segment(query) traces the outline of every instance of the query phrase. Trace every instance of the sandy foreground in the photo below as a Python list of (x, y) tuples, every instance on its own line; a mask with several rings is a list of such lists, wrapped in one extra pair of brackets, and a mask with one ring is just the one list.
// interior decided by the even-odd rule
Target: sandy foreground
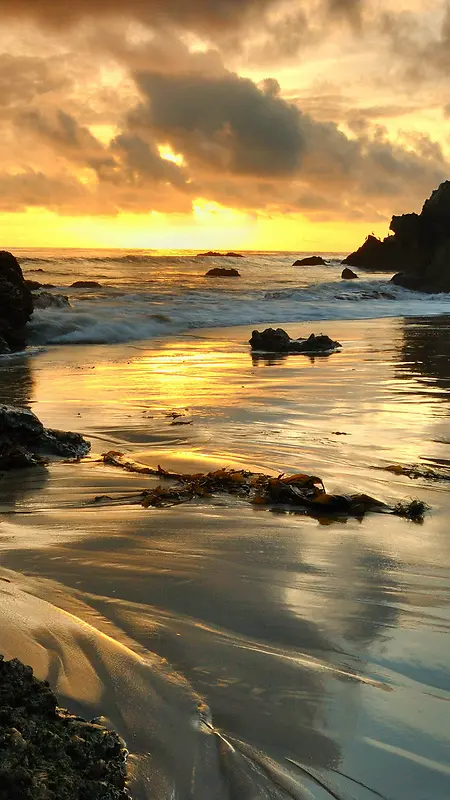
[[(342, 342), (342, 353), (312, 360), (303, 356), (252, 359), (248, 347), (249, 329), (215, 329), (177, 338), (117, 346), (64, 346), (4, 361), (0, 369), (0, 400), (29, 404), (46, 425), (81, 431), (92, 443), (92, 457), (79, 464), (62, 464), (5, 476), (0, 480), (1, 651), (31, 664), (39, 677), (47, 677), (63, 702), (88, 717), (104, 715), (128, 742), (135, 800), (147, 798), (329, 798), (321, 783), (343, 798), (378, 796), (360, 784), (392, 800), (445, 800), (450, 794), (448, 702), (450, 698), (450, 595), (449, 482), (393, 475), (381, 468), (396, 463), (446, 471), (450, 461), (450, 317), (327, 323), (287, 327), (292, 336), (323, 332)], [(364, 491), (390, 503), (413, 495), (432, 506), (422, 525), (385, 515), (328, 522), (258, 509), (230, 496), (159, 510), (122, 503), (107, 508), (91, 504), (102, 493), (117, 498), (157, 484), (157, 479), (126, 473), (98, 462), (97, 455), (113, 448), (148, 464), (193, 471), (235, 465), (274, 473), (306, 471), (322, 476), (329, 491)]]

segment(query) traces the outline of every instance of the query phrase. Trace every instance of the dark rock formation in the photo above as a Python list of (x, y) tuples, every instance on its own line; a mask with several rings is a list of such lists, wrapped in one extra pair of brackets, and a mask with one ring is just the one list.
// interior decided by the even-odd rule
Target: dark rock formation
[(37, 680), (33, 675), (33, 670), (16, 659), (5, 661), (0, 655), (0, 800), (88, 800), (125, 800), (130, 796), (125, 788), (127, 752), (124, 743), (117, 734), (94, 722), (88, 722), (58, 707), (56, 698), (46, 682)]
[(326, 261), (322, 257), (318, 256), (309, 256), (295, 261), (292, 266), (309, 266), (322, 265), (326, 265)]
[(0, 409), (0, 469), (4, 470), (27, 467), (45, 463), (46, 458), (53, 456), (74, 459), (84, 456), (89, 452), (90, 444), (80, 434), (45, 428), (33, 412), (28, 409), (1, 404)]
[(101, 284), (95, 281), (85, 280), (80, 280), (71, 284), (71, 288), (101, 288)]
[(32, 291), (34, 291), (40, 289), (43, 285), (41, 282), (33, 280), (27, 279), (25, 281), (26, 286)]
[(370, 235), (359, 250), (349, 256), (343, 263), (370, 269), (378, 269), (398, 272), (391, 281), (406, 288), (428, 292), (450, 292), (450, 181), (444, 181), (425, 202), (420, 214), (412, 213), (392, 217), (390, 228), (393, 234), (382, 241)]
[(209, 270), (205, 275), (205, 277), (240, 277), (240, 274), (238, 270), (234, 268), (228, 268), (216, 267)]
[(0, 251), (0, 353), (5, 353), (22, 349), (26, 346), (26, 324), (30, 318), (33, 310), (33, 304), (31, 292), (25, 283), (20, 265), (14, 256), (6, 251)]
[(342, 272), (341, 277), (343, 279), (349, 280), (352, 279), (357, 279), (358, 275), (352, 271), (352, 270), (347, 267), (346, 266)]
[(261, 332), (254, 330), (249, 341), (252, 350), (273, 353), (294, 353), (317, 354), (327, 354), (343, 346), (339, 342), (331, 340), (328, 336), (322, 334), (317, 336), (312, 334), (307, 338), (292, 339), (285, 330), (280, 328), (276, 329), (269, 328)]
[(199, 258), (211, 257), (230, 258), (241, 258), (245, 257), (241, 254), (237, 253), (231, 251), (226, 253), (222, 253), (215, 251), (209, 251), (202, 253), (198, 253), (196, 257)]
[(45, 308), (61, 308), (70, 306), (69, 298), (65, 295), (57, 294), (53, 294), (47, 291), (42, 291), (33, 295), (34, 308), (44, 309)]

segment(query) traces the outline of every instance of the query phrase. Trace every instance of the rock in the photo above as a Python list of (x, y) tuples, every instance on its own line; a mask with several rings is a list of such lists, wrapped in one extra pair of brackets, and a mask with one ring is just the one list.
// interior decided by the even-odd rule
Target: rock
[(31, 668), (16, 659), (5, 661), (0, 655), (0, 800), (49, 800), (59, 798), (66, 800), (126, 800), (129, 796), (126, 787), (126, 764), (127, 752), (123, 741), (115, 732), (108, 730), (96, 722), (88, 722), (59, 707), (57, 701), (47, 682), (35, 679)]
[(0, 469), (6, 470), (26, 467), (44, 463), (47, 457), (59, 457), (76, 459), (89, 453), (90, 445), (79, 433), (65, 432), (54, 429), (46, 429), (31, 410), (10, 405), (0, 404)]
[(328, 336), (320, 334), (318, 337), (312, 334), (307, 338), (292, 339), (285, 330), (280, 328), (276, 329), (269, 328), (261, 332), (254, 330), (249, 341), (252, 350), (273, 353), (294, 353), (317, 354), (325, 354), (334, 351), (342, 346), (339, 342), (331, 340)]
[(44, 309), (45, 308), (59, 308), (70, 307), (69, 298), (65, 295), (55, 294), (45, 291), (41, 291), (33, 296), (34, 308)]
[(38, 281), (26, 279), (25, 282), (26, 286), (32, 291), (39, 289), (44, 285)]
[(237, 269), (233, 268), (228, 268), (216, 267), (209, 270), (205, 275), (205, 277), (240, 277), (240, 274)]
[(322, 257), (318, 256), (309, 256), (295, 261), (292, 266), (309, 266), (322, 265), (326, 265), (326, 261)]
[(392, 217), (390, 229), (393, 233), (382, 241), (370, 235), (359, 250), (349, 256), (343, 263), (370, 269), (385, 269), (395, 272), (392, 282), (405, 288), (426, 292), (450, 292), (450, 181), (444, 181), (425, 202), (420, 214), (412, 213)]
[(80, 280), (73, 283), (70, 288), (101, 288), (101, 284), (95, 281), (84, 280)]
[(199, 253), (195, 256), (198, 258), (212, 257), (227, 258), (241, 258), (245, 257), (241, 254), (237, 253), (231, 251), (226, 253), (222, 253), (215, 251), (208, 251), (203, 253)]
[(30, 319), (33, 309), (33, 303), (30, 289), (26, 284), (18, 261), (12, 254), (6, 251), (0, 251), (0, 337), (6, 347), (11, 351), (23, 349), (26, 345), (26, 324)]
[(352, 271), (352, 270), (347, 267), (342, 271), (341, 278), (344, 279), (348, 280), (353, 279), (357, 279), (358, 275)]

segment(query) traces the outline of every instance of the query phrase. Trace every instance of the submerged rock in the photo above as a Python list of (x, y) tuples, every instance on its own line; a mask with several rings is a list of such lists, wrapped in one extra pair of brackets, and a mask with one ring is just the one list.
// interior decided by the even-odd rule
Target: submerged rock
[(233, 268), (214, 267), (208, 271), (205, 275), (205, 277), (240, 277), (240, 273), (237, 269)]
[(297, 260), (293, 264), (293, 266), (309, 266), (322, 265), (326, 265), (326, 261), (322, 257), (318, 256), (310, 256)]
[(130, 796), (125, 788), (127, 752), (124, 743), (117, 734), (96, 723), (88, 722), (58, 707), (56, 698), (47, 682), (35, 679), (31, 668), (16, 659), (5, 661), (0, 655), (0, 800), (99, 800), (125, 800)]
[(412, 213), (392, 217), (390, 228), (393, 234), (382, 240), (370, 235), (360, 249), (346, 258), (343, 263), (368, 269), (387, 270), (397, 273), (392, 280), (395, 284), (409, 289), (427, 292), (450, 292), (450, 181), (444, 181), (425, 202), (420, 214)]
[(45, 291), (41, 291), (33, 296), (34, 308), (38, 308), (42, 309), (49, 308), (61, 308), (70, 306), (69, 298), (65, 295), (59, 294), (55, 294)]
[(252, 349), (264, 352), (282, 353), (326, 354), (336, 350), (342, 346), (339, 342), (331, 340), (328, 336), (321, 334), (316, 337), (313, 333), (307, 338), (292, 339), (284, 329), (279, 328), (277, 329), (269, 328), (261, 332), (254, 330), (249, 341)]
[(44, 463), (47, 457), (79, 458), (87, 454), (90, 448), (90, 443), (83, 438), (80, 433), (66, 432), (55, 429), (46, 429), (37, 417), (31, 410), (14, 406), (0, 404), (0, 469), (6, 470), (26, 467)]
[(352, 271), (352, 270), (347, 267), (342, 271), (341, 278), (344, 279), (348, 280), (353, 279), (357, 279), (358, 275)]
[(5, 353), (22, 349), (26, 346), (26, 324), (32, 315), (33, 305), (31, 290), (26, 284), (18, 260), (9, 252), (0, 250), (0, 353)]
[(80, 280), (73, 283), (72, 283), (70, 288), (101, 288), (101, 284), (95, 281), (85, 280)]

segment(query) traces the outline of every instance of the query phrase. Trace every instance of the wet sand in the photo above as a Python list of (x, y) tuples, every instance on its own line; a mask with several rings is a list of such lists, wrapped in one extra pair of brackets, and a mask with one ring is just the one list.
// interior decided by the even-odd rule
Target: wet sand
[[(321, 798), (330, 796), (304, 769), (342, 798), (374, 798), (360, 783), (392, 800), (445, 800), (450, 794), (448, 703), (450, 696), (450, 585), (447, 482), (393, 475), (379, 468), (398, 463), (447, 468), (449, 459), (450, 317), (288, 326), (292, 336), (322, 331), (343, 342), (343, 352), (312, 360), (303, 356), (252, 359), (247, 345), (250, 329), (212, 330), (195, 335), (132, 345), (52, 348), (31, 357), (10, 359), (0, 371), (2, 401), (29, 403), (46, 425), (78, 430), (92, 440), (92, 458), (78, 465), (54, 464), (47, 469), (6, 476), (0, 481), (1, 616), (2, 651), (32, 664), (39, 677), (47, 677), (66, 703), (86, 716), (106, 715), (130, 747), (134, 798)], [(118, 496), (157, 484), (156, 479), (126, 473), (95, 461), (96, 454), (116, 448), (145, 463), (189, 470), (236, 465), (275, 473), (305, 471), (321, 475), (330, 491), (365, 491), (390, 503), (414, 495), (432, 506), (422, 526), (383, 514), (328, 522), (253, 508), (237, 498), (219, 497), (161, 511), (126, 504), (105, 508), (90, 505), (95, 494)], [(182, 425), (173, 425), (172, 411), (185, 414)]]

